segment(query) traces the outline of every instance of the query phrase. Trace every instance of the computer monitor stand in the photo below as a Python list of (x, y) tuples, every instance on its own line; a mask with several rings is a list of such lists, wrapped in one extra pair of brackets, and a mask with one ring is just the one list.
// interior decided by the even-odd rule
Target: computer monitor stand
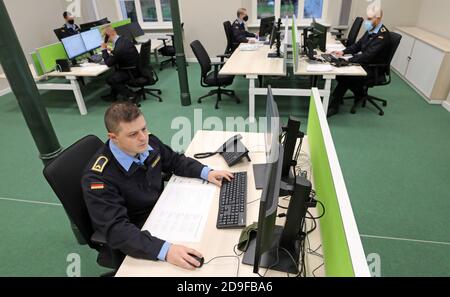
[(253, 170), (256, 188), (257, 189), (263, 189), (265, 182), (267, 169), (268, 164), (254, 164), (253, 166)]

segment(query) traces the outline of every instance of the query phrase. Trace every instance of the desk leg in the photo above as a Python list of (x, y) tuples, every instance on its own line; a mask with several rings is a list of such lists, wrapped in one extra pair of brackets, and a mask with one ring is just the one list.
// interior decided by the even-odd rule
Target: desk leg
[(81, 115), (86, 115), (87, 113), (87, 111), (81, 90), (78, 82), (76, 77), (67, 77), (68, 80), (69, 78), (72, 87), (79, 109)]
[(326, 114), (328, 111), (330, 97), (331, 91), (331, 87), (332, 79), (334, 79), (334, 77), (332, 77), (324, 76), (325, 82), (324, 94), (323, 99), (323, 107)]
[(250, 123), (254, 123), (255, 121), (255, 78), (251, 77), (247, 77), (249, 80), (249, 121)]
[(155, 49), (154, 51), (155, 61), (157, 65), (159, 64), (158, 51), (158, 49)]

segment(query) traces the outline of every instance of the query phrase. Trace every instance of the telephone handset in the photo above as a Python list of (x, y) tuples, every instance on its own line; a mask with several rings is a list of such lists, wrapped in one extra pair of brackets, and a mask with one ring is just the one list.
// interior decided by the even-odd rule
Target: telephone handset
[(109, 41), (109, 36), (106, 34), (105, 33), (104, 42), (106, 45)]
[(221, 154), (227, 163), (229, 167), (230, 167), (236, 164), (245, 157), (250, 162), (251, 160), (249, 156), (248, 157), (249, 151), (241, 141), (242, 135), (239, 134), (232, 137), (223, 144), (219, 148), (216, 152), (194, 154), (194, 158), (198, 159), (202, 159), (207, 158), (213, 156), (217, 154)]

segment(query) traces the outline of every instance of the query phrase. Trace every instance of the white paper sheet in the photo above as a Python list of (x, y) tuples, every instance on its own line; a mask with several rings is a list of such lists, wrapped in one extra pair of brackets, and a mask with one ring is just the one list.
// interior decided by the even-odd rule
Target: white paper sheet
[(204, 183), (199, 179), (191, 179), (174, 176), (171, 183), (168, 184), (155, 207), (152, 211), (149, 218), (143, 228), (143, 230), (148, 230), (152, 235), (164, 240), (172, 242), (200, 242), (206, 223), (211, 203), (213, 199), (215, 192), (218, 188), (211, 184)]
[(333, 70), (333, 67), (329, 64), (308, 64), (306, 70), (308, 72), (329, 72)]
[(345, 48), (345, 46), (341, 44), (327, 44), (326, 51), (327, 49), (327, 52), (339, 51), (343, 51)]

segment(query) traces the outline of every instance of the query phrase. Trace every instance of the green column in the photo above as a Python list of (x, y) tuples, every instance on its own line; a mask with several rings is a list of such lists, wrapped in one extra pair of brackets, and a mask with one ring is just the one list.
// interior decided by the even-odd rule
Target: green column
[[(0, 0), (0, 18), (1, 22), (0, 31), (0, 61), (11, 88), (17, 100), (28, 127), (34, 140), (39, 152), (39, 156), (45, 165), (58, 156), (62, 150), (55, 133), (46, 110), (41, 103), (40, 95), (28, 66), (28, 64), (14, 29), (3, 0)], [(80, 244), (84, 244), (85, 242), (76, 226), (71, 222), (72, 230), (77, 240)], [(24, 137), (20, 135), (17, 137)]]
[(0, 0), (0, 18), (1, 22), (0, 31), (0, 61), (11, 88), (16, 97), (26, 122), (38, 149), (40, 158), (45, 164), (54, 158), (60, 153), (62, 149), (59, 143), (45, 108), (41, 105), (40, 95), (28, 66), (28, 63), (23, 52), (3, 0)]
[(191, 102), (189, 88), (187, 73), (186, 64), (186, 59), (184, 51), (181, 24), (179, 8), (178, 0), (171, 0), (170, 2), (172, 21), (173, 30), (175, 43), (176, 55), (176, 60), (180, 85), (181, 101), (182, 106), (186, 106), (191, 105)]

